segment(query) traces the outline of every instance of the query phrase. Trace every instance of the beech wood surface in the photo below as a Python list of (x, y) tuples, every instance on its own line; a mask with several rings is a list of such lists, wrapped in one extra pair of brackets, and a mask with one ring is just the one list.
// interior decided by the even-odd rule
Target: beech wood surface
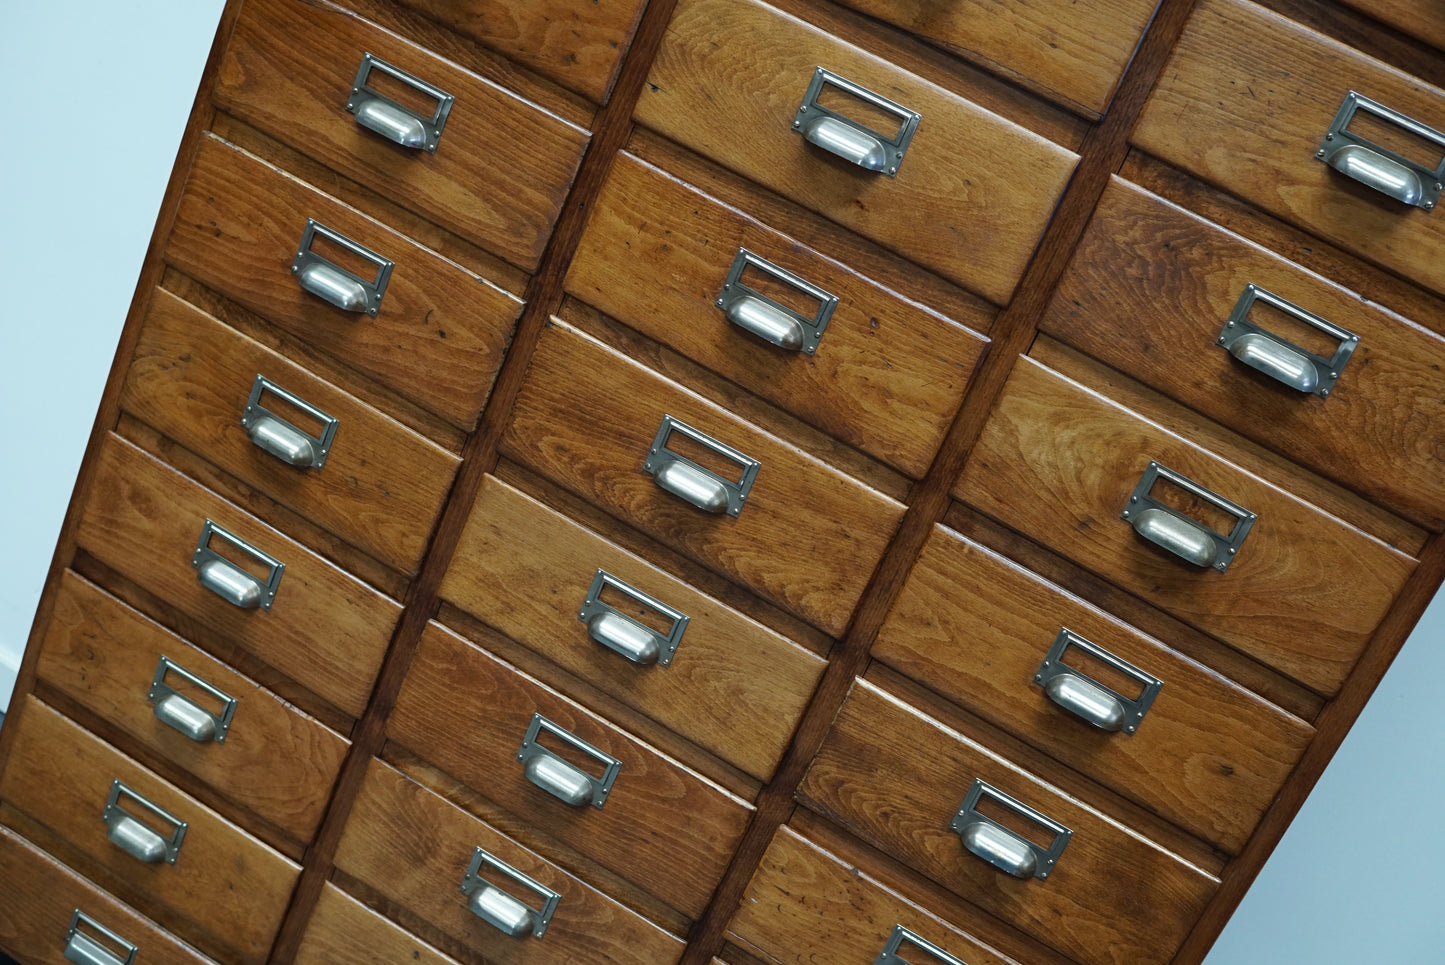
[[(559, 962), (628, 965), (667, 965), (680, 959), (683, 942), (575, 877), (543, 859), (383, 763), (372, 760), (336, 855), (336, 866), (440, 929), (498, 965), (555, 965)], [(477, 846), (562, 896), (544, 937), (510, 938), (472, 913), (459, 886)], [(492, 871), (484, 877), (534, 909), (540, 898)]]
[[(434, 623), (422, 638), (388, 724), (388, 736), (462, 780), (516, 814), (525, 815), (536, 828), (562, 840), (686, 914), (700, 915), (722, 874), (753, 809), (744, 802), (603, 719)], [(529, 781), (517, 755), (535, 713), (622, 763), (605, 805), (574, 808)], [(595, 777), (606, 765), (569, 751), (559, 738), (542, 733), (537, 740)]]
[[(682, 0), (635, 111), (641, 123), (967, 287), (1000, 305), (1008, 301), (1077, 161), (1076, 155), (919, 77), (907, 73), (804, 22), (751, 0)], [(819, 65), (923, 115), (896, 178), (870, 173), (811, 145), (789, 126)], [(748, 38), (743, 42), (718, 45), (716, 37)], [(917, 230), (925, 212), (930, 230)]]
[[(96, 558), (352, 715), (362, 713), (399, 613), (398, 604), (114, 435), (97, 456), (98, 470), (77, 537), (79, 544)], [(200, 584), (190, 561), (207, 518), (286, 564), (271, 611), (239, 609)]]
[[(765, 781), (772, 774), (822, 673), (826, 661), (682, 581), (490, 476), (484, 481), (440, 594), (506, 635), (535, 650), (655, 720)], [(593, 640), (578, 613), (598, 568), (690, 617), (671, 665), (637, 666)], [(607, 602), (643, 622), (646, 613), (610, 596)]]
[[(1445, 295), (1445, 267), (1437, 256), (1445, 242), (1445, 218), (1396, 201), (1330, 168), (1314, 157), (1347, 92), (1353, 89), (1438, 131), (1445, 128), (1445, 92), (1244, 0), (1201, 0), (1133, 134), (1134, 144), (1288, 221)], [(1441, 157), (1407, 149), (1404, 153), (1434, 167)]]
[[(626, 153), (617, 157), (567, 275), (567, 292), (792, 412), (800, 418), (916, 478), (922, 477), (954, 416), (987, 341), (969, 329), (877, 285), (869, 279)], [(745, 248), (836, 296), (839, 301), (814, 356), (782, 349), (737, 328), (715, 304), (738, 249)], [(988, 329), (993, 313), (981, 304), (960, 320), (980, 331)], [(817, 309), (815, 299), (801, 298), (806, 315)], [(757, 287), (759, 277), (748, 271), (743, 282)]]
[[(137, 948), (137, 960), (148, 965), (204, 965), (211, 960), (73, 872), (8, 829), (0, 825), (0, 880), (6, 883), (0, 890), (0, 945), (29, 965), (68, 965), (65, 955), (67, 930), (74, 910), (80, 911)], [(116, 951), (122, 950), (91, 926), (81, 926), (81, 933)]]
[[(501, 446), (502, 451), (696, 560), (741, 583), (834, 636), (842, 632), (901, 516), (904, 507), (765, 433), (554, 318), (540, 340)], [(641, 467), (665, 413), (762, 462), (750, 495), (738, 519), (713, 516), (662, 490)]]
[(321, 892), (294, 961), (298, 965), (355, 965), (362, 962), (413, 962), (419, 965), (456, 965), (455, 961), (332, 885), (327, 884)]
[[(243, 9), (221, 67), (214, 96), (217, 105), (362, 184), (370, 187), (529, 271), (536, 268), (589, 139), (588, 133), (510, 92), (322, 0), (250, 0)], [(434, 154), (405, 149), (360, 126), (345, 108), (363, 53), (368, 53), (456, 97)]]
[[(1140, 379), (1234, 429), (1371, 498), (1381, 500), (1437, 531), (1445, 522), (1445, 339), (1269, 252), (1119, 179), (1113, 180), (1040, 327), (1066, 343)], [(1240, 363), (1215, 343), (1240, 295), (1251, 282), (1361, 337), (1328, 399), (1290, 389)], [(1324, 335), (1313, 350), (1328, 357), (1338, 343)], [(1276, 315), (1256, 311), (1251, 320), (1269, 330)], [(1273, 325), (1277, 336), (1301, 344), (1292, 330)]]
[[(300, 338), (387, 385), (463, 429), (471, 429), (489, 393), (522, 304), (519, 299), (251, 155), (208, 136), (202, 140), (164, 257), (172, 264)], [(376, 317), (337, 309), (301, 288), (289, 269), (309, 217), (396, 263)]]
[[(973, 902), (1085, 965), (1142, 965), (1169, 962), (1219, 882), (1081, 801), (1076, 790), (1050, 787), (960, 733), (954, 732), (866, 681), (857, 680), (797, 793), (800, 800)], [(1017, 880), (969, 853), (948, 825), (974, 781), (980, 779), (1073, 830), (1073, 836), (1047, 879)]]
[[(88, 877), (221, 960), (249, 963), (264, 962), (300, 871), (298, 866), (32, 697), (26, 697), (15, 724), (20, 729), (0, 780), (0, 797), (42, 825), (68, 850), (61, 856)], [(101, 817), (114, 779), (188, 824), (176, 863), (146, 864), (111, 842)], [(122, 803), (127, 812), (164, 835), (164, 824), (131, 801)]]
[[(935, 528), (874, 644), (872, 655), (1081, 772), (1232, 853), (1238, 853), (1313, 736), (1313, 728), (1222, 677), (1007, 560), (941, 526)], [(1068, 628), (1113, 655), (1162, 680), (1163, 686), (1135, 734), (1101, 732), (1052, 702), (1033, 679), (1061, 627)], [(1087, 674), (1092, 670), (1077, 654), (1066, 654), (1064, 662)]]
[[(1412, 559), (1231, 465), (1227, 460), (1138, 418), (1114, 403), (1026, 358), (1020, 360), (953, 492), (958, 497), (1226, 643), (1252, 655), (1323, 694), (1337, 691), (1415, 565)], [(1200, 569), (1143, 540), (1120, 515), (1151, 459), (1259, 515), (1226, 574)], [(1180, 507), (1182, 491), (1160, 481), (1155, 496)]]

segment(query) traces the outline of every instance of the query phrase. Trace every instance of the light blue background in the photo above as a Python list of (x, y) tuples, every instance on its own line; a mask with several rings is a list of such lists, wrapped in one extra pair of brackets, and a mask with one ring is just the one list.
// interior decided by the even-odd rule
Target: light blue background
[[(125, 3), (0, 0), (0, 63), (5, 63), (8, 91), (0, 126), (0, 262), (6, 293), (0, 301), (4, 369), (0, 373), (0, 629), (0, 707), (9, 690), (101, 392), (220, 10), (220, 0), (151, 0)], [(1445, 858), (1440, 826), (1445, 812), (1445, 717), (1439, 704), (1445, 673), (1445, 602), (1437, 599), (1207, 961), (1209, 965), (1358, 965), (1362, 962), (1432, 965), (1445, 963), (1441, 877), (1434, 866)]]

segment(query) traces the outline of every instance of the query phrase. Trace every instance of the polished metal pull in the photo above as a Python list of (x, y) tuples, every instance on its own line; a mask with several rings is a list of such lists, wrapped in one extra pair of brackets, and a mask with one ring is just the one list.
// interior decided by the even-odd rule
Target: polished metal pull
[[(1299, 391), (1327, 398), (1360, 340), (1358, 336), (1254, 284), (1247, 284), (1218, 338), (1218, 343), (1240, 361)], [(1250, 321), (1249, 316), (1256, 301), (1263, 302), (1340, 342), (1333, 356), (1329, 358), (1315, 354)]]
[[(118, 780), (113, 780), (102, 816), (109, 840), (142, 862), (153, 864), (163, 861), (174, 866), (187, 829), (187, 823), (178, 819), (135, 792)], [(160, 833), (126, 810), (125, 800), (129, 800), (150, 819), (169, 825), (171, 829), (168, 835)]]
[[(338, 420), (261, 375), (257, 374), (241, 419), (252, 443), (289, 465), (320, 470), (324, 465), (338, 426)], [(320, 423), (322, 431), (316, 435), (310, 434), (279, 415), (264, 405), (264, 396), (269, 394), (278, 398)]]
[[(197, 570), (199, 583), (238, 608), (270, 610), (285, 569), (285, 564), (256, 548), (207, 518), (190, 564)], [(263, 581), (211, 548), (213, 538), (267, 567), (268, 575)]]
[[(133, 965), (138, 951), (137, 947), (77, 908), (73, 912), (67, 932), (63, 956), (68, 961), (81, 965)], [(107, 947), (100, 939), (109, 942), (112, 947)], [(87, 932), (97, 933), (98, 937)]]
[[(1067, 628), (1061, 628), (1034, 678), (1053, 702), (1101, 730), (1134, 734), (1162, 686), (1162, 681), (1114, 655)], [(1138, 683), (1140, 688), (1139, 696), (1131, 697), (1102, 683), (1065, 661), (1066, 653), (1072, 648), (1077, 648)]]
[[(665, 415), (644, 463), (644, 468), (661, 488), (706, 512), (737, 517), (741, 512), (760, 467), (760, 462), (714, 439), (669, 415)], [(716, 454), (741, 466), (741, 475), (737, 481), (730, 480), (669, 449), (668, 444), (674, 431)]]
[[(469, 897), (467, 906), (470, 911), (510, 937), (521, 937), (528, 934), (538, 938), (543, 936), (560, 900), (560, 895), (478, 847), (474, 852), (460, 887), (461, 892)], [(516, 885), (523, 886), (541, 897), (540, 907), (532, 907), (484, 878), (484, 870), (495, 871)]]
[[(345, 311), (377, 315), (394, 266), (394, 262), (309, 218), (290, 269), (304, 290)], [(359, 258), (377, 265), (372, 281), (366, 280), (312, 250), (314, 239), (318, 235), (347, 250)]]
[[(1350, 90), (1343, 100), (1316, 153), (1316, 158), (1349, 177), (1373, 188), (1402, 203), (1431, 210), (1438, 201), (1445, 178), (1445, 134), (1371, 99)], [(1435, 146), (1443, 155), (1434, 169), (1426, 167), (1347, 129), (1357, 110), (1363, 110), (1399, 127)]]
[(900, 924), (895, 926), (873, 965), (911, 965), (910, 961), (903, 958), (900, 952), (901, 947), (906, 943), (924, 951), (946, 965), (967, 965), (962, 960)]
[[(839, 300), (823, 289), (743, 248), (739, 248), (715, 304), (734, 325), (781, 348), (813, 356)], [(744, 271), (750, 266), (796, 289), (818, 302), (818, 308), (811, 318), (788, 307), (743, 282)]]
[[(354, 114), (358, 123), (403, 147), (435, 153), (455, 97), (413, 75), (365, 52), (353, 83), (346, 109)], [(367, 84), (372, 70), (379, 71), (435, 100), (438, 104), (430, 117), (419, 113), (376, 91)]]
[[(791, 126), (811, 143), (865, 169), (895, 177), (921, 119), (921, 115), (819, 66), (815, 71)], [(819, 103), (824, 87), (830, 85), (899, 119), (899, 128), (894, 136), (882, 134)]]
[[(179, 665), (165, 656), (161, 657), (147, 695), (157, 718), (190, 739), (199, 743), (224, 742), (236, 710), (237, 700)], [(190, 697), (183, 694), (166, 682), (168, 674), (174, 674), (220, 703), (220, 711), (208, 710)]]
[[(516, 757), (524, 766), (524, 772), (529, 781), (570, 806), (581, 807), (589, 804), (598, 809), (603, 807), (620, 770), (621, 762), (535, 712)], [(544, 732), (584, 755), (597, 761), (604, 768), (600, 776), (592, 776), (541, 744), (540, 737)]]
[[(669, 666), (689, 622), (689, 617), (599, 568), (596, 572), (577, 618), (586, 624), (591, 638), (639, 665)], [(670, 621), (669, 631), (664, 634), (645, 625), (603, 601), (600, 595), (609, 588), (660, 614)]]
[[(953, 819), (950, 826), (960, 837), (965, 847), (973, 854), (1014, 877), (1024, 880), (1031, 878), (1046, 879), (1053, 870), (1073, 834), (1071, 830), (981, 780), (975, 780)], [(1052, 833), (1051, 844), (1046, 848), (1024, 838), (978, 811), (978, 805), (985, 797)]]
[[(1194, 565), (1225, 572), (1232, 563), (1258, 515), (1151, 460), (1120, 516), (1129, 522), (1139, 535)], [(1150, 493), (1160, 477), (1234, 517), (1236, 521), (1229, 535), (1221, 534), (1154, 498)]]

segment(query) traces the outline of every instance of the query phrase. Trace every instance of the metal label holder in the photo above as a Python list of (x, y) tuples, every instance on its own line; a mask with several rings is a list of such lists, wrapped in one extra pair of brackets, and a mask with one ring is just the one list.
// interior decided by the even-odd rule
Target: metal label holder
[[(1360, 337), (1252, 283), (1244, 288), (1216, 342), (1242, 362), (1297, 390), (1328, 398), (1343, 370), (1359, 343)], [(1250, 321), (1249, 316), (1256, 301), (1265, 303), (1340, 342), (1334, 356), (1326, 358), (1301, 347)]]
[[(1363, 183), (1405, 204), (1431, 211), (1439, 200), (1445, 180), (1445, 134), (1352, 90), (1346, 94), (1315, 155), (1317, 159), (1345, 175)], [(1358, 110), (1363, 110), (1399, 127), (1439, 148), (1443, 159), (1437, 168), (1431, 169), (1346, 129)]]
[[(65, 959), (78, 965), (133, 965), (139, 948), (76, 907), (73, 912), (66, 935), (66, 943), (63, 953)], [(120, 952), (108, 948), (81, 930), (82, 926), (97, 933), (119, 948)]]
[[(781, 348), (799, 351), (810, 356), (814, 354), (838, 303), (838, 298), (820, 287), (740, 246), (715, 303), (733, 324)], [(819, 303), (817, 311), (811, 318), (794, 310), (746, 284), (742, 279), (745, 271), (750, 266), (798, 290)]]
[[(604, 806), (621, 768), (621, 762), (535, 712), (515, 758), (523, 764), (529, 780), (568, 803), (576, 805), (589, 803), (598, 810)], [(603, 770), (600, 776), (588, 774), (540, 743), (539, 738), (543, 732), (602, 764)]]
[[(1047, 879), (1072, 837), (1072, 830), (977, 778), (958, 809), (950, 825), (951, 830), (959, 834), (968, 850), (1003, 871), (1017, 878)], [(1049, 847), (1045, 848), (1020, 836), (977, 810), (979, 802), (985, 797), (1046, 829), (1054, 835)]]
[[(1196, 566), (1226, 572), (1236, 556), (1258, 515), (1176, 472), (1151, 460), (1120, 515), (1142, 536)], [(1149, 495), (1155, 483), (1161, 477), (1234, 517), (1236, 521), (1228, 535), (1221, 534)]]
[[(113, 780), (101, 818), (108, 828), (108, 836), (112, 842), (145, 863), (155, 863), (162, 860), (171, 865), (175, 865), (189, 825), (148, 800), (118, 780)], [(148, 814), (172, 826), (170, 836), (163, 835), (144, 824), (138, 817), (126, 810), (123, 799), (132, 801)]]
[[(304, 289), (342, 310), (376, 316), (378, 312), (394, 266), (394, 262), (312, 219), (308, 219), (290, 269)], [(372, 281), (366, 280), (312, 250), (313, 240), (319, 235), (378, 267)]]
[(946, 965), (967, 965), (962, 960), (898, 923), (894, 928), (873, 965), (912, 965), (900, 955), (900, 950), (905, 942), (923, 950)]
[[(896, 176), (921, 119), (920, 114), (819, 66), (812, 77), (791, 126), (811, 143), (867, 170), (882, 173), (891, 178)], [(895, 137), (884, 135), (819, 103), (819, 98), (825, 86), (832, 86), (899, 119), (900, 127)]]
[[(453, 96), (429, 83), (382, 60), (368, 52), (363, 55), (345, 108), (357, 117), (357, 122), (403, 147), (423, 150), (435, 154), (449, 114), (455, 100)], [(368, 87), (369, 76), (373, 70), (380, 71), (436, 100), (438, 106), (429, 118)]]
[[(1058, 704), (1102, 730), (1111, 731), (1121, 730), (1130, 735), (1135, 733), (1163, 685), (1161, 680), (1139, 669), (1067, 628), (1061, 628), (1033, 679)], [(1064, 655), (1071, 648), (1077, 648), (1141, 684), (1141, 692), (1138, 697), (1131, 698), (1096, 680), (1080, 670), (1064, 662)], [(1069, 696), (1068, 687), (1077, 686), (1077, 681), (1087, 685)]]
[[(254, 444), (292, 465), (319, 470), (324, 466), (339, 424), (339, 420), (258, 373), (253, 384), (240, 421)], [(273, 394), (322, 424), (320, 435), (312, 435), (269, 409), (261, 402), (265, 393)]]
[[(156, 716), (196, 741), (205, 740), (224, 743), (238, 703), (237, 698), (227, 694), (162, 654), (147, 694), (147, 700), (154, 706)], [(192, 698), (180, 692), (164, 681), (169, 672), (175, 674), (221, 703), (220, 712), (210, 711), (196, 703)], [(201, 714), (210, 726), (202, 726), (194, 732), (177, 724)], [(166, 708), (178, 705), (183, 709), (178, 713), (165, 713)], [(209, 731), (208, 736), (198, 731)]]
[[(525, 909), (526, 914), (516, 920), (528, 926), (532, 938), (542, 938), (560, 902), (560, 894), (545, 886), (477, 846), (460, 885), (461, 892), (473, 900), (469, 903), (479, 915), (483, 914), (477, 907), (482, 903), (477, 900), (488, 889), (502, 891), (482, 876), (484, 868), (494, 870), (513, 882), (527, 888), (542, 898), (541, 907), (533, 908), (502, 892), (507, 901)], [(482, 915), (489, 921), (509, 934), (515, 934), (510, 928), (488, 916)]]
[[(690, 620), (688, 616), (599, 568), (596, 572), (577, 618), (588, 626), (590, 635), (600, 643), (634, 662), (642, 664), (655, 662), (664, 668), (670, 665)], [(611, 588), (667, 618), (672, 623), (666, 635), (642, 624), (603, 601), (601, 595), (605, 588)], [(620, 627), (614, 624), (613, 620), (622, 622)], [(645, 659), (656, 651), (652, 660)]]
[[(661, 487), (706, 511), (737, 517), (741, 512), (759, 471), (760, 462), (668, 415), (665, 415), (651, 445), (643, 467)], [(730, 480), (667, 448), (668, 442), (673, 431), (741, 466), (740, 478), (736, 481)]]
[[(244, 608), (256, 607), (270, 611), (285, 570), (285, 564), (244, 541), (210, 519), (206, 519), (191, 561), (202, 583), (232, 604)], [(268, 567), (268, 577), (263, 581), (250, 574), (210, 547), (213, 537)]]

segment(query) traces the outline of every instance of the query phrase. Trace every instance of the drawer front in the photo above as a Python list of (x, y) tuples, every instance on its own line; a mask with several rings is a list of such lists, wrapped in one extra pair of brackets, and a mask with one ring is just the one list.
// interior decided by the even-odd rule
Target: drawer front
[[(1445, 520), (1445, 376), (1445, 341), (1372, 303), (1125, 182), (1116, 179), (1107, 190), (1041, 327), (1056, 337), (1140, 379), (1234, 429), (1374, 499), (1382, 500), (1438, 531)], [(1232, 311), (1251, 284), (1359, 337), (1328, 397), (1274, 380), (1238, 360), (1218, 344)], [(1272, 346), (1282, 339), (1328, 360), (1350, 340), (1326, 334), (1256, 301), (1248, 322), (1273, 332)]]
[[(254, 157), (210, 137), (202, 139), (164, 256), (168, 262), (306, 341), (464, 429), (472, 428), (487, 397), (522, 305), (518, 299), (387, 228)], [(340, 309), (302, 288), (290, 269), (310, 218), (395, 264), (375, 316)], [(310, 248), (371, 281), (375, 267), (349, 263), (339, 247), (315, 241)]]
[(1369, 14), (1395, 27), (1405, 34), (1425, 41), (1445, 50), (1445, 9), (1435, 5), (1417, 3), (1413, 0), (1343, 0), (1347, 5)]
[[(1106, 614), (943, 527), (935, 527), (874, 644), (872, 655), (1082, 772), (1233, 854), (1238, 853), (1314, 735), (1311, 727)], [(1061, 680), (1058, 704), (1035, 679), (1059, 634), (1064, 628), (1162, 684), (1133, 732), (1105, 730), (1082, 716), (1090, 707)], [(1145, 688), (1138, 677), (1104, 671), (1106, 659), (1072, 646), (1062, 657), (1074, 680), (1089, 678), (1113, 689), (1118, 712), (1128, 713)]]
[[(753, 0), (681, 0), (636, 110), (638, 121), (1002, 305), (1008, 301), (1075, 164), (1076, 155), (883, 60), (847, 44), (806, 23)], [(819, 66), (922, 116), (895, 176), (871, 174), (812, 145), (790, 127)], [(877, 124), (860, 100), (850, 99), (834, 108), (860, 122)], [(747, 38), (747, 43), (718, 45), (718, 36)], [(926, 215), (933, 230), (919, 232), (919, 218)]]
[(402, 0), (408, 5), (599, 103), (606, 102), (645, 5), (645, 0), (605, 0), (582, 4), (556, 0)]
[[(155, 290), (120, 400), (127, 410), (258, 490), (405, 573), (414, 575), (428, 546), (429, 537), (461, 460), (363, 403), (169, 293)], [(334, 439), (320, 468), (293, 464), (254, 443), (266, 430), (258, 415), (249, 430), (242, 422), (259, 376), (335, 420)], [(314, 454), (325, 424), (267, 387), (256, 401), (273, 419), (305, 434)]]
[[(731, 937), (759, 950), (781, 965), (811, 965), (815, 962), (876, 962), (895, 931), (899, 927), (970, 965), (1013, 965), (1013, 960), (986, 946), (942, 917), (890, 890), (851, 860), (841, 859), (784, 825), (777, 830), (728, 926)], [(907, 937), (896, 953), (906, 961), (935, 962), (936, 956), (915, 951), (916, 944)]]
[(977, 0), (942, 4), (932, 0), (899, 3), (894, 0), (840, 0), (845, 5), (894, 24), (1034, 84), (1093, 113), (1103, 113), (1155, 7), (1155, 0), (1091, 0), (1082, 6), (1073, 0), (1049, 0), (1039, 3), (1000, 6)]
[[(214, 97), (218, 106), (392, 200), (489, 249), (525, 270), (535, 270), (588, 141), (586, 132), (495, 85), (331, 4), (281, 0), (252, 0), (245, 5), (219, 69)], [(362, 125), (346, 108), (366, 52), (455, 98), (434, 151), (404, 149)], [(379, 76), (374, 85), (390, 96), (390, 89)], [(416, 100), (416, 91), (395, 95)], [(425, 96), (427, 110), (438, 101)]]
[[(0, 797), (43, 826), (77, 854), (79, 870), (145, 913), (166, 920), (171, 928), (224, 961), (263, 962), (283, 918), (300, 868), (34, 698), (27, 698), (15, 723), (18, 728), (0, 783)], [(162, 858), (150, 864), (113, 842), (109, 824), (102, 819), (115, 780), (186, 825), (174, 865)], [(122, 796), (119, 803), (130, 818), (117, 818), (119, 836), (139, 822), (154, 836), (169, 837), (174, 829), (129, 796)]]
[[(486, 476), (442, 586), (442, 596), (607, 693), (764, 781), (772, 776), (826, 663), (819, 657), (503, 483)], [(662, 663), (662, 642), (652, 665), (639, 665), (603, 643), (613, 639), (606, 626), (578, 619), (599, 569), (634, 590), (680, 612), (688, 619), (670, 662)], [(600, 602), (646, 626), (663, 615), (622, 591), (599, 593)]]
[[(954, 415), (986, 342), (982, 337), (876, 284), (626, 153), (615, 161), (566, 278), (567, 291), (795, 414), (815, 426), (917, 478), (926, 471)], [(723, 287), (741, 247), (838, 299), (814, 354), (770, 344), (734, 324), (716, 301), (728, 294)], [(825, 303), (771, 273), (750, 267), (740, 283), (807, 316), (810, 328)], [(966, 322), (986, 330), (994, 314), (981, 307)], [(808, 330), (795, 319), (797, 333)]]
[[(353, 716), (362, 714), (400, 611), (399, 605), (117, 436), (110, 435), (98, 452), (93, 480), (77, 535), (78, 544), (93, 556)], [(207, 519), (285, 565), (270, 610), (240, 608), (200, 582), (192, 560)], [(249, 565), (245, 556), (212, 537), (211, 546), (240, 564)]]
[[(542, 335), (501, 447), (503, 451), (642, 530), (836, 636), (840, 635), (903, 513), (903, 506), (743, 421), (555, 319)], [(666, 414), (761, 463), (746, 503), (736, 518), (708, 513), (663, 490), (642, 467)]]
[[(753, 811), (750, 806), (576, 704), (434, 623), (424, 634), (388, 724), (389, 736), (515, 813), (527, 817), (531, 825), (563, 841), (690, 916), (700, 916), (724, 871)], [(605, 798), (596, 797), (596, 787), (580, 802), (565, 801), (544, 787), (545, 776), (529, 779), (533, 766), (547, 767), (542, 760), (522, 762), (522, 748), (536, 714), (599, 753), (595, 756), (570, 746), (567, 736), (541, 731), (534, 742), (567, 762), (571, 773), (602, 778), (613, 760), (620, 763)]]
[[(229, 800), (267, 820), (304, 843), (310, 840), (320, 823), (349, 744), (346, 740), (68, 570), (62, 577), (37, 667), (38, 676), (125, 732), (148, 749), (184, 769)], [(148, 698), (163, 661), (168, 661), (160, 683), (176, 693), (157, 691), (154, 700)], [(185, 675), (195, 675), (224, 697), (200, 687)], [(192, 730), (198, 717), (210, 720), (208, 729)]]
[[(493, 962), (509, 965), (553, 965), (558, 962), (627, 965), (666, 965), (680, 960), (684, 942), (377, 760), (372, 762), (337, 850), (337, 867)], [(471, 911), (461, 885), (477, 848), (560, 896), (544, 934), (512, 937)], [(484, 875), (488, 883), (535, 910), (539, 908), (543, 897), (497, 871)]]
[[(1437, 255), (1445, 244), (1445, 221), (1434, 212), (1403, 204), (1332, 169), (1315, 157), (1347, 93), (1353, 90), (1438, 132), (1445, 132), (1445, 92), (1243, 0), (1207, 0), (1198, 6), (1132, 136), (1136, 145), (1354, 253), (1408, 277), (1438, 293), (1445, 293), (1445, 267)], [(1369, 123), (1359, 114), (1349, 129), (1388, 141), (1404, 137), (1400, 126)], [(1445, 153), (1445, 144), (1429, 149), (1412, 145), (1399, 148), (1386, 145), (1437, 170)]]
[[(137, 949), (136, 960), (151, 965), (202, 965), (211, 961), (103, 891), (83, 879), (6, 828), (0, 826), (0, 880), (6, 883), (0, 890), (0, 950), (30, 965), (63, 965), (74, 960), (66, 957), (67, 948), (87, 949), (86, 938), (108, 949), (125, 953), (125, 947), (105, 934), (105, 930)], [(72, 921), (77, 910), (88, 918), (79, 925), (77, 939), (68, 937)]]
[[(1324, 513), (1026, 358), (1020, 359), (955, 487), (956, 496), (1200, 629), (1278, 669), (1322, 694), (1336, 691), (1415, 565), (1409, 557)], [(1152, 461), (1258, 515), (1226, 572), (1196, 566), (1141, 537), (1122, 515)], [(1207, 517), (1182, 489), (1160, 479), (1152, 491), (1159, 500), (1225, 530), (1231, 526)]]
[[(1168, 962), (1204, 908), (1219, 882), (1084, 804), (1072, 794), (1041, 783), (1011, 763), (865, 681), (858, 680), (798, 791), (802, 801), (854, 829), (862, 838), (898, 856), (959, 895), (1087, 965), (1142, 965)], [(965, 849), (962, 836), (949, 827), (972, 785), (979, 779), (1074, 832), (1046, 879), (1013, 877)]]
[(296, 965), (354, 965), (359, 962), (412, 962), (418, 965), (455, 965), (455, 960), (443, 954), (328, 883), (318, 898), (295, 958)]

